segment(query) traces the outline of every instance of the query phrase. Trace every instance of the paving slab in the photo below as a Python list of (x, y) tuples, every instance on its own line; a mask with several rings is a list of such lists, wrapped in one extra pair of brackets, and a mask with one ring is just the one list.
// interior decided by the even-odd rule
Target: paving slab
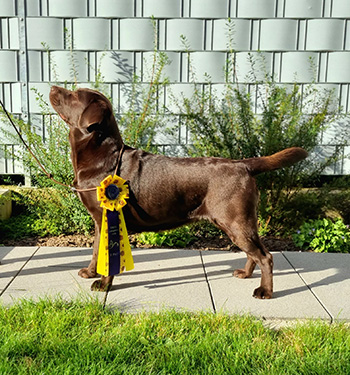
[(288, 260), (314, 294), (325, 307), (331, 315), (334, 320), (350, 320), (350, 254), (340, 254), (330, 253), (326, 254), (303, 252), (301, 253), (285, 252), (284, 255)]
[(116, 307), (120, 310), (129, 312), (148, 311), (158, 311), (164, 308), (170, 308), (183, 309), (191, 311), (213, 311), (213, 307), (202, 263), (200, 251), (190, 250), (158, 249), (132, 249), (135, 266), (134, 270), (126, 272), (119, 276), (115, 277), (113, 288), (108, 294), (107, 303)]
[(13, 280), (20, 271), (40, 247), (0, 247), (0, 295), (8, 286)]
[(126, 312), (151, 311), (158, 311), (164, 308), (183, 309), (193, 311), (222, 311), (232, 314), (248, 313), (270, 321), (284, 321), (292, 319), (302, 319), (319, 318), (326, 320), (350, 320), (350, 254), (329, 254), (281, 252), (274, 253), (274, 295), (272, 300), (257, 300), (252, 297), (253, 290), (260, 284), (260, 269), (256, 270), (252, 278), (244, 280), (232, 277), (232, 270), (244, 267), (246, 259), (245, 254), (225, 251), (210, 251), (159, 249), (133, 249), (135, 269), (116, 277), (112, 289), (108, 294), (91, 292), (90, 287), (93, 280), (79, 278), (78, 273), (79, 269), (88, 265), (93, 249), (82, 248), (20, 247), (0, 247), (0, 303), (9, 304), (20, 298), (30, 298), (35, 300), (47, 296), (61, 296), (65, 298), (85, 297), (90, 298), (98, 298), (101, 302), (107, 297), (107, 304)]
[(260, 270), (257, 268), (251, 278), (247, 279), (240, 279), (232, 276), (233, 269), (244, 268), (246, 257), (244, 253), (222, 252), (209, 252), (203, 251), (203, 260), (208, 279), (213, 296), (216, 310), (234, 314), (249, 313), (255, 316), (262, 317), (266, 319), (298, 319), (319, 318), (331, 321), (330, 316), (311, 292), (281, 252), (273, 253), (274, 259), (274, 291), (273, 298), (269, 300), (260, 300), (252, 297), (253, 292), (260, 284)]
[(27, 258), (30, 252), (24, 248), (16, 248), (12, 250), (5, 256), (0, 269), (2, 278), (5, 271), (5, 278), (11, 275), (10, 270), (6, 276), (6, 267), (12, 265), (6, 263), (10, 260), (17, 263), (20, 271), (17, 275), (2, 293), (0, 300), (3, 304), (10, 304), (14, 301), (21, 298), (29, 298), (36, 300), (43, 297), (60, 295), (64, 298), (71, 298), (78, 295), (82, 297), (87, 297), (96, 296), (100, 299), (104, 299), (104, 293), (90, 293), (91, 279), (83, 279), (78, 276), (79, 269), (88, 265), (92, 254), (92, 249), (83, 248), (63, 247), (58, 248), (50, 247), (39, 247), (34, 253), (28, 262), (21, 269), (19, 264)]

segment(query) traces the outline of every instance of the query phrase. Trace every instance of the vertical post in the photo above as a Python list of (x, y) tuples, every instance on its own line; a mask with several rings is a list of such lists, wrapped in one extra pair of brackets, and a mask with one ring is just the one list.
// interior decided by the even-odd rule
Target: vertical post
[[(28, 68), (27, 39), (26, 16), (27, 15), (26, 8), (26, 0), (17, 0), (19, 23), (18, 21), (19, 29), (19, 54), (18, 58), (19, 68), (19, 79), (21, 86), (21, 110), (22, 114), (21, 117), (23, 121), (28, 122), (29, 120), (29, 102), (28, 79)], [(29, 171), (24, 170), (25, 182), (25, 186), (30, 186), (31, 180)]]

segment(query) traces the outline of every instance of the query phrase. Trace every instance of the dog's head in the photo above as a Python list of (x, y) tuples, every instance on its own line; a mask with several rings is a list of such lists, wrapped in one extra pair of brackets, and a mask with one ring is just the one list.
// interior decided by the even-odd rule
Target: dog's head
[(78, 129), (84, 134), (88, 134), (96, 131), (105, 133), (108, 129), (109, 133), (113, 132), (113, 127), (117, 131), (117, 125), (114, 118), (112, 106), (108, 99), (102, 94), (96, 91), (84, 88), (72, 91), (56, 86), (52, 86), (50, 93), (50, 101), (54, 109), (65, 122), (72, 128)]

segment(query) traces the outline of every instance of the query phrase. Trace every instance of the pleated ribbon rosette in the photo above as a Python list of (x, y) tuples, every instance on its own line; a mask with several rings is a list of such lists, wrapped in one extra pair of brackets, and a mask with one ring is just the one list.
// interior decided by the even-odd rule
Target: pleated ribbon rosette
[(100, 184), (97, 188), (97, 200), (101, 202), (100, 206), (103, 208), (102, 221), (98, 256), (97, 263), (97, 272), (104, 276), (116, 275), (134, 268), (134, 264), (122, 209), (127, 203), (126, 201), (129, 197), (129, 190), (125, 180), (118, 176), (114, 176), (108, 175)]

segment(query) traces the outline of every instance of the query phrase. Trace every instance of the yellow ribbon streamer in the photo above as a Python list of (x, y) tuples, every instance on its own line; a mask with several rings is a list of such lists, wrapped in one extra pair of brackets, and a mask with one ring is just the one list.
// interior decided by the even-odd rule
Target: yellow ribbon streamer
[[(115, 175), (106, 177), (97, 188), (97, 200), (101, 202), (100, 206), (103, 208), (102, 221), (99, 248), (97, 263), (97, 272), (102, 275), (106, 276), (110, 276), (112, 273), (110, 265), (110, 250), (115, 242), (119, 240), (119, 246), (120, 258), (119, 262), (120, 268), (112, 274), (117, 274), (134, 269), (134, 264), (123, 213), (122, 208), (127, 204), (125, 200), (129, 198), (129, 191), (125, 180), (120, 177)], [(107, 210), (113, 211), (116, 210), (119, 217), (119, 233), (113, 233), (112, 236), (108, 227)], [(106, 193), (107, 187), (114, 184), (117, 188), (118, 194), (115, 199), (110, 199)]]

